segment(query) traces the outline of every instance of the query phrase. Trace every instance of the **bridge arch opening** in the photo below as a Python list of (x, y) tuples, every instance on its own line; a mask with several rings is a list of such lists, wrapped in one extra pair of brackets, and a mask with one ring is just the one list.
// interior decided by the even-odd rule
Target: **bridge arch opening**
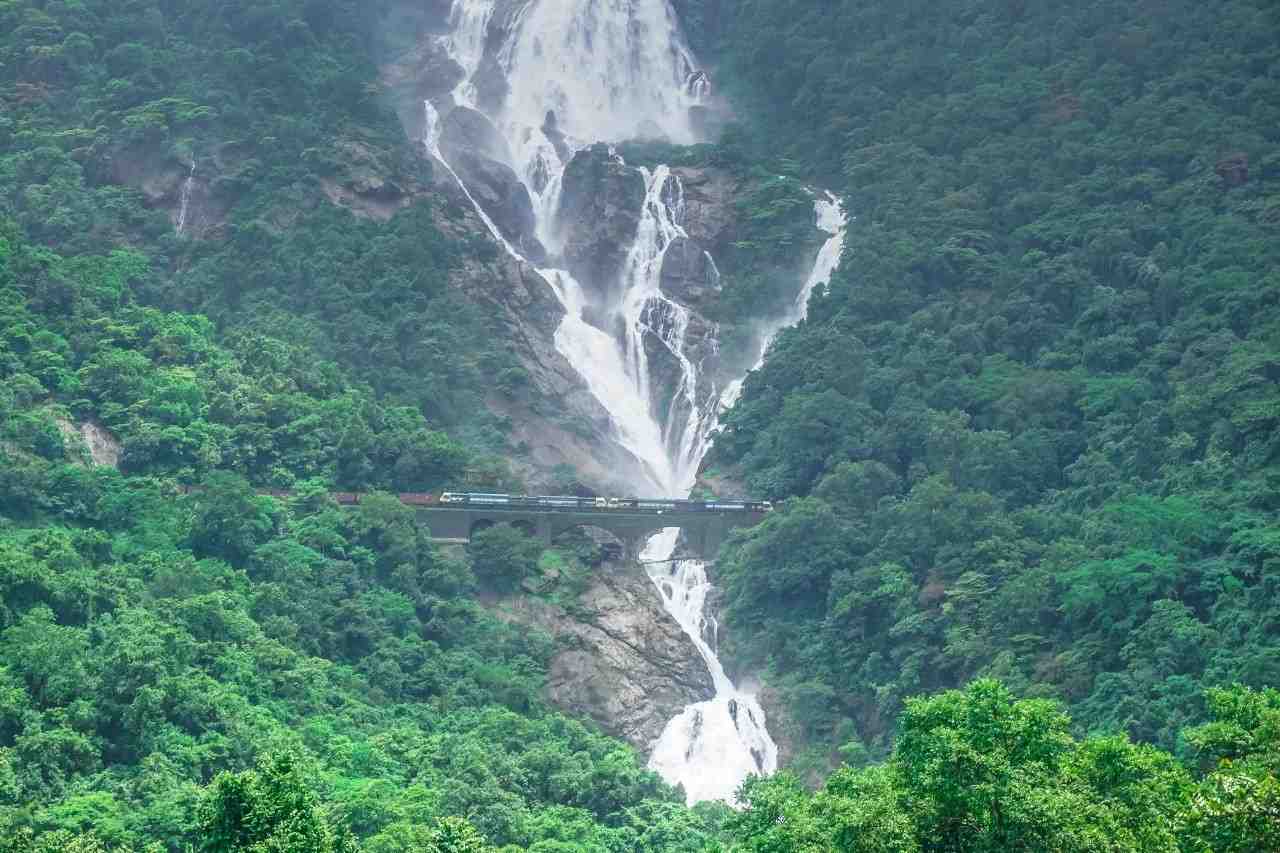
[(471, 526), (469, 532), (469, 538), (474, 538), (479, 533), (495, 526), (495, 521), (488, 519), (482, 519), (474, 522)]
[(617, 535), (602, 527), (588, 524), (573, 524), (557, 531), (552, 543), (558, 548), (571, 552), (586, 564), (594, 566), (606, 561), (619, 561), (627, 555), (627, 543)]

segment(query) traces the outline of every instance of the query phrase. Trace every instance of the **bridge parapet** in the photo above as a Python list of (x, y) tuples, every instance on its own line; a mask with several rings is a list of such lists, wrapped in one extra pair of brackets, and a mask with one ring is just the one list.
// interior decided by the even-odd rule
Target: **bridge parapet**
[(474, 533), (491, 525), (504, 522), (523, 528), (549, 546), (564, 532), (581, 527), (595, 527), (607, 531), (626, 543), (629, 554), (636, 555), (647, 538), (669, 527), (682, 528), (688, 551), (705, 559), (713, 558), (731, 529), (758, 524), (767, 513), (713, 511), (645, 513), (616, 510), (585, 511), (581, 510), (539, 511), (470, 506), (458, 507), (417, 507), (418, 518), (431, 532), (433, 538), (452, 541), (469, 540)]

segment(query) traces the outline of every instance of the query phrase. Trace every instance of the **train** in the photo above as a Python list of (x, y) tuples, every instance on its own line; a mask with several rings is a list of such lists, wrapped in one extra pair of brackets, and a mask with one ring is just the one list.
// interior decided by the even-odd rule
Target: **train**
[(501, 494), (445, 492), (439, 498), (439, 504), (454, 506), (514, 507), (559, 510), (636, 510), (656, 512), (769, 512), (773, 510), (772, 502), (751, 500), (722, 500), (700, 501), (695, 500), (560, 496), (521, 496)]
[[(485, 507), (505, 509), (527, 509), (561, 511), (615, 511), (634, 510), (657, 513), (674, 512), (738, 512), (767, 513), (774, 509), (772, 502), (753, 500), (721, 500), (699, 501), (695, 500), (564, 496), (531, 496), (485, 493), (444, 492), (438, 495), (427, 493), (401, 493), (396, 496), (403, 503), (410, 506)], [(354, 492), (334, 492), (329, 495), (338, 505), (353, 506), (360, 504), (361, 494)], [(293, 494), (289, 490), (261, 490), (259, 494), (280, 498), (290, 498)], [(179, 489), (186, 494), (198, 492), (201, 488), (193, 486), (183, 486)]]

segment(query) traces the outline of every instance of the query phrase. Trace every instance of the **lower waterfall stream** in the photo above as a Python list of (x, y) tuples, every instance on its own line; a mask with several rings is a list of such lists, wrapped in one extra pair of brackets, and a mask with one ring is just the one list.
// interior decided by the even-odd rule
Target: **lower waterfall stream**
[[(623, 0), (603, 6), (588, 0), (530, 0), (520, 7), (494, 57), (510, 82), (506, 105), (489, 116), (508, 142), (516, 172), (529, 191), (540, 239), (552, 244), (562, 176), (573, 152), (598, 139), (621, 141), (643, 120), (655, 124), (676, 141), (693, 141), (686, 110), (706, 92), (706, 77), (695, 69), (668, 0)], [(649, 482), (635, 485), (637, 495), (687, 497), (717, 428), (720, 411), (736, 402), (744, 376), (721, 388), (712, 387), (685, 350), (690, 311), (661, 291), (664, 255), (675, 239), (684, 237), (684, 187), (666, 165), (643, 170), (645, 197), (636, 236), (627, 253), (615, 302), (598, 315), (613, 319), (622, 334), (608, 332), (587, 320), (584, 287), (566, 270), (550, 266), (538, 267), (567, 312), (555, 335), (555, 345), (611, 416), (615, 441), (641, 462)], [(689, 802), (716, 799), (733, 803), (736, 789), (751, 774), (771, 774), (777, 768), (777, 747), (767, 731), (765, 713), (753, 693), (735, 687), (717, 656), (718, 624), (705, 608), (711, 585), (703, 561), (670, 559), (677, 549), (679, 529), (668, 529), (649, 540), (641, 557), (666, 609), (687, 634), (713, 676), (715, 697), (687, 708), (668, 723), (652, 751), (650, 766), (672, 784), (683, 785)], [(453, 103), (480, 110), (474, 78), (484, 60), (484, 45), (494, 14), (495, 0), (455, 0), (446, 47), (467, 73), (451, 96)], [(761, 352), (778, 329), (802, 319), (810, 292), (828, 280), (841, 254), (845, 220), (837, 201), (819, 198), (815, 203), (816, 224), (830, 236), (790, 312), (763, 330)], [(527, 260), (500, 231), (440, 149), (438, 108), (428, 101), (423, 143), (457, 182), (499, 244), (515, 258)], [(655, 411), (649, 348), (654, 338), (679, 367), (666, 411)], [(559, 151), (547, 131), (547, 115), (558, 116), (570, 157)]]

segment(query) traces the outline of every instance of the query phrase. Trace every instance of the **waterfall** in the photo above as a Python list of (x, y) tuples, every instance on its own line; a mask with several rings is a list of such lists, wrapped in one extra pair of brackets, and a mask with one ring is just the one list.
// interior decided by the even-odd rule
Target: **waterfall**
[[(655, 133), (681, 143), (696, 141), (688, 110), (708, 96), (712, 85), (687, 49), (669, 0), (526, 0), (504, 23), (505, 41), (495, 46), (495, 0), (454, 0), (445, 45), (467, 75), (452, 94), (452, 102), (484, 111), (507, 141), (514, 170), (531, 195), (538, 237), (554, 258), (558, 240), (554, 225), (565, 167), (575, 151), (597, 141), (614, 142)], [(642, 462), (648, 483), (635, 484), (636, 493), (670, 497), (689, 494), (716, 427), (719, 408), (740, 379), (720, 393), (688, 355), (689, 309), (661, 292), (662, 263), (668, 248), (684, 232), (684, 187), (666, 165), (643, 171), (646, 191), (636, 238), (627, 253), (616, 303), (606, 307), (606, 316), (620, 321), (621, 335), (588, 323), (583, 286), (567, 271), (550, 265), (539, 269), (563, 305), (566, 314), (555, 334), (555, 345), (610, 415), (615, 441)], [(747, 775), (774, 772), (778, 751), (767, 730), (765, 715), (754, 696), (731, 683), (716, 653), (718, 626), (705, 609), (710, 584), (704, 562), (671, 560), (680, 531), (669, 529), (649, 540), (642, 557), (666, 609), (687, 633), (712, 675), (716, 697), (689, 707), (668, 723), (653, 749), (650, 766), (674, 784), (683, 784), (690, 803), (706, 799), (731, 800)], [(494, 237), (513, 257), (522, 257), (481, 208), (439, 149), (437, 107), (426, 103), (424, 145), (457, 182)], [(676, 365), (675, 387), (663, 412), (653, 386), (651, 351), (660, 351)], [(829, 241), (797, 302), (801, 317), (810, 291), (832, 273), (840, 248)], [(496, 69), (506, 80), (501, 106), (483, 105), (477, 80)], [(819, 219), (834, 201), (818, 202)]]
[[(769, 346), (781, 331), (803, 320), (806, 314), (810, 297), (817, 288), (828, 284), (839, 263), (843, 250), (848, 219), (839, 200), (831, 193), (815, 202), (816, 223), (818, 228), (828, 234), (828, 238), (820, 250), (812, 270), (800, 292), (785, 314), (766, 325), (760, 337), (760, 355), (750, 373), (762, 367)], [(746, 377), (744, 376), (729, 383), (721, 398), (720, 406), (723, 411), (732, 408), (740, 397)]]
[[(754, 694), (739, 690), (727, 676), (716, 652), (718, 625), (705, 612), (706, 599), (711, 587), (703, 561), (685, 560), (672, 563), (649, 563), (649, 575), (662, 596), (664, 605), (694, 643), (712, 675), (716, 694), (713, 699), (690, 706), (667, 724), (652, 753), (650, 766), (669, 781), (682, 783), (689, 803), (705, 800), (721, 800), (732, 803), (739, 784), (751, 774), (768, 775), (777, 769), (777, 748), (765, 725), (765, 714)], [(668, 531), (652, 539), (641, 560), (667, 559), (676, 543), (676, 531)]]
[(188, 177), (184, 182), (180, 197), (180, 206), (177, 225), (176, 226), (176, 233), (181, 235), (184, 231), (188, 215), (189, 206), (194, 184), (197, 165), (197, 161), (193, 157)]

